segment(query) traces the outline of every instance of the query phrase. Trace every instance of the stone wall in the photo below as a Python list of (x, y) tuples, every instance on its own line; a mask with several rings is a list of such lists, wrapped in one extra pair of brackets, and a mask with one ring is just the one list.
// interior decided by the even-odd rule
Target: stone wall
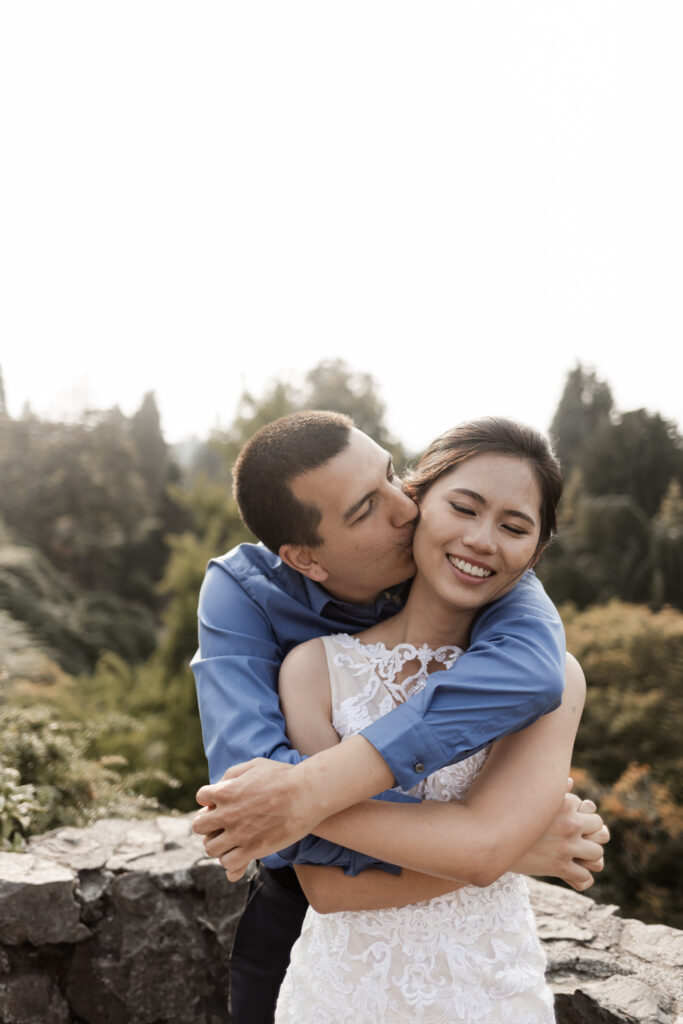
[[(0, 853), (0, 1024), (218, 1024), (226, 1021), (226, 966), (233, 928), (244, 898), (245, 883), (230, 886), (220, 866), (204, 858), (201, 842), (190, 832), (191, 817), (162, 817), (145, 822), (103, 821), (83, 830), (65, 828), (31, 841), (26, 854)], [(591, 899), (559, 887), (532, 881), (532, 899), (548, 960), (549, 980), (555, 992), (558, 1024), (681, 1024), (683, 1020), (683, 932), (617, 917), (616, 908), (597, 905)]]

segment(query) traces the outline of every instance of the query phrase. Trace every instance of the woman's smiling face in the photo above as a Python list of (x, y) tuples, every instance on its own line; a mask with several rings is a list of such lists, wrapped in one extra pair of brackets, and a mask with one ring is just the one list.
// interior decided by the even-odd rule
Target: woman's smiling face
[(420, 503), (420, 517), (414, 540), (413, 550), (419, 576), (447, 603), (462, 609), (475, 610), (508, 592), (527, 568), (534, 564), (538, 557), (541, 493), (532, 464), (515, 456), (486, 453), (467, 459), (442, 475), (430, 486)]

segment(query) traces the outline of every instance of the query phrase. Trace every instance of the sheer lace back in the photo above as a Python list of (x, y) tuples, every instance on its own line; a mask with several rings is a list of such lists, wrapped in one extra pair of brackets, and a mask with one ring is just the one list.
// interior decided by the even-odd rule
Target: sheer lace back
[[(484, 889), (469, 886), (431, 900), (377, 911), (341, 912), (323, 916), (309, 909), (280, 993), (275, 1024), (390, 1024), (404, 1022), (427, 1024), (551, 1024), (554, 1020), (551, 991), (544, 984), (544, 961), (523, 878), (508, 873)], [(431, 667), (450, 667), (461, 653), (457, 647), (419, 648), (404, 644), (389, 650), (382, 644), (363, 645), (356, 637), (341, 635), (324, 639), (330, 677), (334, 728), (343, 741), (424, 688)], [(445, 801), (464, 798), (489, 754), (487, 748), (422, 780), (411, 792), (417, 797)]]

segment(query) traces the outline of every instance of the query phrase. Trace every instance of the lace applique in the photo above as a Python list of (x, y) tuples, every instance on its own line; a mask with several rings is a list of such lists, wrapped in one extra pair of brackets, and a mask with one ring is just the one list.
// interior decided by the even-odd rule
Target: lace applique
[[(429, 666), (433, 661), (449, 669), (463, 652), (460, 648), (450, 645), (433, 649), (426, 645), (416, 647), (405, 642), (389, 650), (383, 643), (363, 644), (356, 637), (341, 633), (334, 638), (339, 645), (361, 653), (362, 657), (358, 658), (340, 652), (335, 655), (334, 664), (341, 668), (347, 668), (351, 677), (358, 679), (367, 678), (372, 685), (384, 686), (398, 704), (424, 688), (429, 674)], [(416, 660), (420, 663), (418, 671), (399, 682), (395, 680), (406, 664)]]

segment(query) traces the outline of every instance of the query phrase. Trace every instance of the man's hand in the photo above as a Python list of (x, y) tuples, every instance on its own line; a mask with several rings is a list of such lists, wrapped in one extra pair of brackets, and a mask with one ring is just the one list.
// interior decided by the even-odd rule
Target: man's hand
[(260, 757), (228, 769), (220, 783), (200, 788), (197, 801), (209, 809), (196, 817), (194, 831), (206, 836), (223, 829), (224, 835), (211, 837), (205, 846), (209, 855), (219, 858), (231, 880), (236, 880), (244, 874), (250, 861), (288, 847), (314, 831), (320, 822), (348, 807), (385, 790), (394, 783), (393, 775), (376, 749), (361, 734), (321, 751), (294, 766)]
[(559, 877), (578, 891), (586, 891), (594, 882), (593, 874), (604, 868), (603, 847), (609, 840), (609, 830), (597, 813), (595, 805), (591, 800), (582, 800), (568, 791), (558, 812), (546, 831), (513, 868), (517, 872), (533, 876)]
[(302, 806), (307, 809), (297, 785), (298, 775), (293, 765), (258, 758), (227, 770), (221, 782), (203, 787), (197, 792), (197, 801), (205, 807), (196, 815), (192, 830), (203, 836), (207, 855), (218, 858), (223, 865), (230, 880), (235, 881), (244, 874), (250, 861), (289, 846), (310, 832), (324, 815), (314, 812), (305, 817), (297, 809)]

